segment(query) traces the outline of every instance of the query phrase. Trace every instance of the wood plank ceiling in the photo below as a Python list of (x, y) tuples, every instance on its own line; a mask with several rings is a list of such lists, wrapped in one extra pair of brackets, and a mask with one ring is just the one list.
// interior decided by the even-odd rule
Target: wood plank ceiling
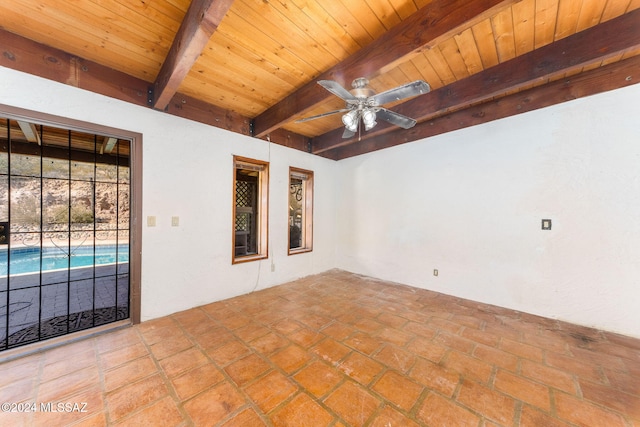
[[(143, 0), (15, 0), (0, 2), (0, 66), (16, 69), (163, 111), (335, 159), (341, 159), (635, 83), (640, 79), (640, 0)], [(333, 79), (347, 88), (356, 77), (366, 77), (378, 93), (418, 79), (428, 82), (433, 91), (389, 108), (418, 120), (418, 125), (406, 131), (382, 122), (371, 130), (353, 138), (342, 139), (343, 126), (339, 114), (297, 124), (296, 119), (345, 107), (343, 102), (315, 83), (320, 79)]]

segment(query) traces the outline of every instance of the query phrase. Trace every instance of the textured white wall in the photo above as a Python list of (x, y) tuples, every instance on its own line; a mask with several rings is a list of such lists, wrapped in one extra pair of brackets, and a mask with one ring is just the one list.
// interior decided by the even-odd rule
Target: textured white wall
[[(0, 67), (0, 103), (31, 110), (141, 133), (143, 139), (142, 321), (214, 301), (246, 293), (333, 268), (335, 263), (334, 219), (335, 215), (334, 192), (337, 163), (315, 156), (190, 121)], [(270, 161), (270, 190), (269, 259), (235, 265), (231, 264), (233, 154)], [(315, 174), (314, 252), (287, 256), (288, 192), (288, 166), (313, 170)], [(157, 217), (157, 227), (146, 227), (146, 218), (149, 214)], [(171, 227), (171, 216), (180, 216), (180, 227)], [(270, 271), (273, 262), (276, 271)]]
[[(335, 267), (479, 301), (640, 337), (640, 202), (640, 85), (634, 86), (335, 163), (331, 161), (83, 91), (0, 67), (0, 103), (142, 133), (144, 137), (143, 217), (156, 215), (158, 227), (143, 227), (142, 316), (144, 320), (273, 285)], [(271, 161), (269, 260), (230, 265), (232, 165), (233, 154)], [(289, 165), (316, 171), (314, 249), (313, 253), (286, 256), (287, 175)], [(539, 230), (542, 217), (553, 219), (552, 231)], [(180, 215), (180, 227), (171, 228), (170, 217)], [(431, 275), (434, 268), (440, 269), (438, 278)]]
[[(640, 337), (640, 141), (640, 84), (630, 87), (361, 156), (340, 162), (339, 208), (337, 265), (347, 270), (535, 314)], [(541, 218), (553, 219), (552, 231), (541, 231)], [(434, 278), (433, 269), (439, 269), (439, 276)]]

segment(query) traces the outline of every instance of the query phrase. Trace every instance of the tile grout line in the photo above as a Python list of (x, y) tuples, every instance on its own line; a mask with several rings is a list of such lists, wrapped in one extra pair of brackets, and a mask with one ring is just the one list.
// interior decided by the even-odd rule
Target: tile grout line
[[(182, 400), (178, 397), (174, 388), (156, 356), (151, 349), (152, 345), (148, 344), (141, 331), (134, 325), (141, 341), (146, 348), (149, 355), (155, 364), (157, 373), (159, 373), (164, 383), (167, 388), (168, 394), (174, 402), (183, 419), (183, 423), (187, 420), (191, 419), (184, 409), (182, 404)], [(162, 397), (152, 402), (149, 402), (146, 406), (137, 410), (133, 415), (138, 413), (147, 408), (152, 406), (164, 397)], [(156, 372), (144, 378), (151, 378)], [(179, 322), (172, 319), (180, 328)], [(120, 420), (126, 420), (127, 416), (126, 416)]]
[[(184, 403), (193, 400), (219, 385), (224, 381), (228, 383), (233, 387), (244, 397), (245, 403), (215, 424), (221, 425), (233, 418), (248, 408), (256, 409), (255, 403), (249, 397), (235, 382), (221, 366), (219, 366), (194, 338), (192, 334), (185, 330), (180, 322), (174, 318), (174, 320), (178, 325), (182, 332), (191, 342), (208, 360), (222, 375), (224, 379), (214, 384), (211, 384), (183, 401), (178, 396), (178, 405), (181, 411), (185, 412), (186, 418), (183, 414), (183, 419), (188, 419), (194, 422), (184, 408)], [(233, 332), (223, 325), (216, 319), (212, 318), (206, 310), (202, 310), (206, 317), (233, 335)], [(177, 378), (186, 374), (204, 365), (195, 366), (188, 370), (175, 377)], [(170, 390), (174, 390), (173, 383), (168, 378)], [(255, 411), (260, 415), (262, 411)]]

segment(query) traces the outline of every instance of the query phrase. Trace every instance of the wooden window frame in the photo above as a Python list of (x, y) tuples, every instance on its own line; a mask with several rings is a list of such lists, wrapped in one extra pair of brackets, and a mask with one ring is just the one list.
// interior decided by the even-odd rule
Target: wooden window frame
[[(268, 228), (269, 174), (269, 162), (238, 156), (233, 156), (232, 205), (233, 210), (231, 227), (232, 231), (232, 264), (236, 264), (241, 263), (264, 259), (268, 258)], [(246, 165), (249, 167), (260, 168), (258, 180), (258, 190), (257, 203), (258, 212), (256, 216), (257, 223), (256, 240), (256, 254), (236, 255), (236, 171), (241, 165)]]
[[(288, 255), (292, 255), (311, 252), (313, 249), (313, 212), (314, 172), (309, 170), (302, 169), (294, 167), (289, 167), (288, 186), (291, 186), (291, 178), (296, 175), (302, 175), (307, 177), (303, 181), (304, 185), (303, 200), (302, 231), (303, 235), (302, 240), (302, 246), (298, 248), (290, 248), (291, 231), (290, 220), (287, 221), (288, 238), (287, 239)], [(290, 210), (289, 203), (287, 199), (288, 205), (287, 213)]]

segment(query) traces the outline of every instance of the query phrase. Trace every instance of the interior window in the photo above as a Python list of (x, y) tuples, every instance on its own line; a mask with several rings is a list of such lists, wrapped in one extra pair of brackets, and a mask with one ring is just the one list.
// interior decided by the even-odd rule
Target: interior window
[(248, 159), (234, 156), (234, 194), (233, 263), (262, 259), (267, 257), (267, 227), (268, 195), (268, 163), (256, 160)]
[(312, 250), (313, 200), (313, 172), (306, 170), (291, 167), (289, 171), (289, 254), (308, 252)]

